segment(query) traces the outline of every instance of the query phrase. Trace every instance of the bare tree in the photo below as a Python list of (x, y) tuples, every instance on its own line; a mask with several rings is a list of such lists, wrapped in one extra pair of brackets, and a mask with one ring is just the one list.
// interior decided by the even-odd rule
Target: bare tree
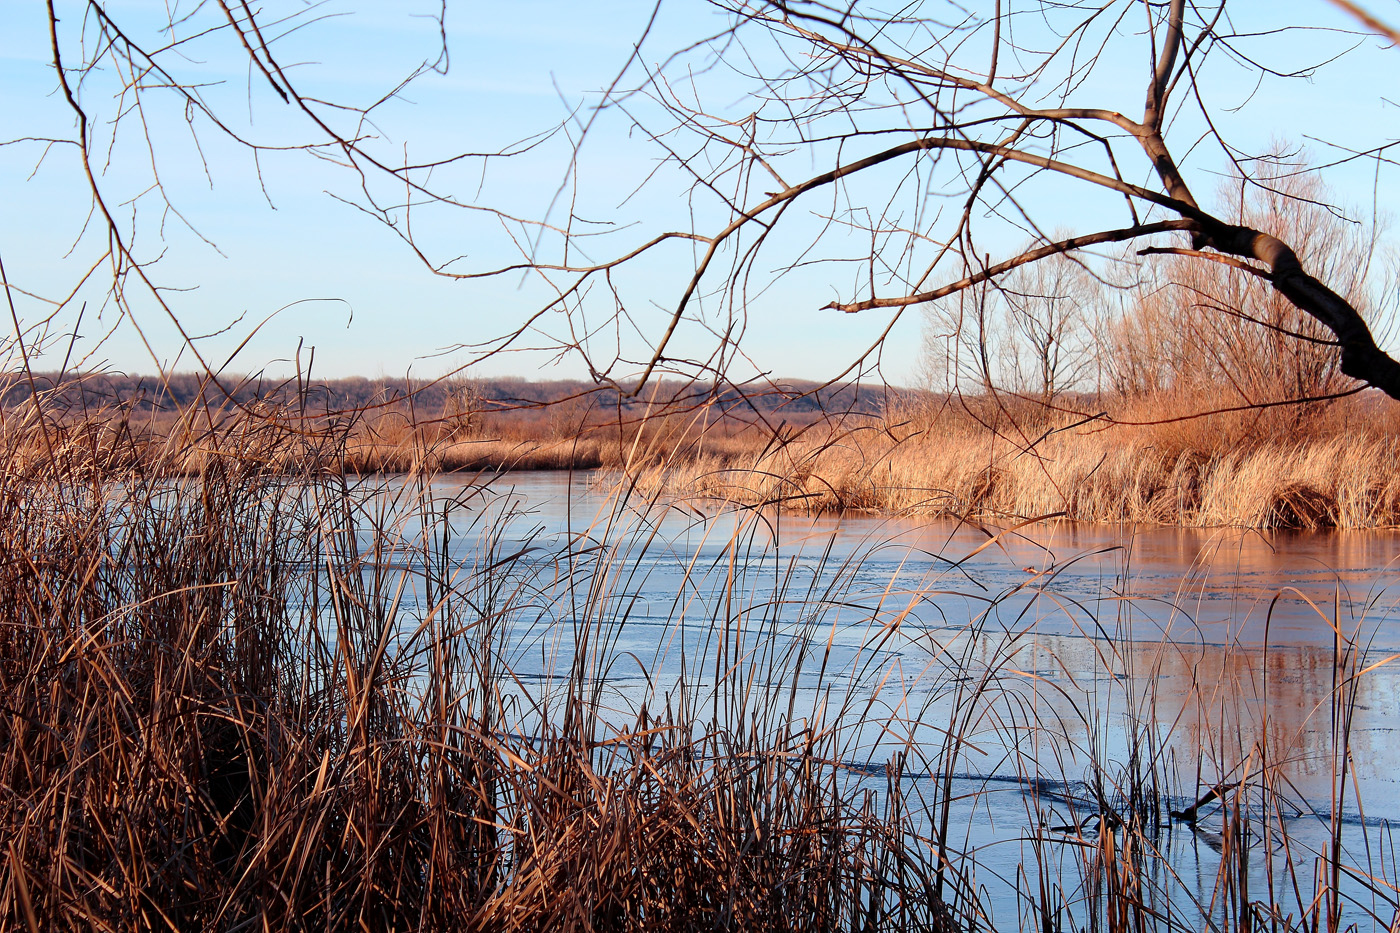
[(1094, 326), (1100, 318), (1102, 285), (1083, 264), (1065, 254), (1017, 268), (999, 279), (987, 281), (960, 294), (967, 299), (926, 305), (922, 382), (935, 391), (967, 390), (969, 385), (988, 395), (1003, 390), (1050, 406), (1066, 391), (1098, 388), (1099, 346)]
[(1011, 316), (1020, 339), (1011, 342), (1011, 368), (1020, 393), (1037, 396), (1046, 406), (1052, 404), (1066, 391), (1098, 387), (1094, 377), (1098, 362), (1093, 332), (1099, 309), (1098, 283), (1081, 264), (1061, 255), (1023, 268), (1022, 281), (1015, 281), (1006, 289)]
[[(132, 218), (113, 199), (98, 160), (113, 133), (172, 103), (187, 115), (193, 133), (218, 133), (255, 153), (305, 151), (357, 178), (356, 205), (382, 223), (436, 274), (460, 279), (527, 275), (543, 297), (521, 325), (479, 346), (478, 359), (545, 328), (559, 352), (582, 352), (597, 379), (637, 391), (660, 371), (723, 376), (743, 357), (747, 319), (796, 277), (837, 290), (826, 311), (882, 316), (844, 374), (878, 364), (884, 339), (905, 309), (961, 294), (1028, 266), (1103, 244), (1138, 244), (1178, 262), (1209, 263), (1273, 293), (1320, 325), (1341, 372), (1400, 398), (1400, 364), (1380, 349), (1345, 285), (1328, 279), (1282, 231), (1201, 207), (1191, 165), (1213, 168), (1241, 159), (1209, 103), (1211, 81), (1303, 79), (1370, 34), (1315, 31), (1318, 61), (1272, 61), (1300, 53), (1279, 38), (1302, 25), (1238, 20), (1273, 15), (1262, 6), (1121, 0), (1090, 3), (996, 2), (981, 11), (946, 2), (918, 2), (898, 7), (816, 0), (716, 0), (717, 28), (657, 62), (651, 24), (600, 97), (536, 139), (488, 152), (440, 154), (417, 162), (395, 151), (372, 130), (375, 110), (419, 76), (447, 67), (444, 47), (377, 103), (347, 108), (306, 93), (278, 55), (278, 36), (315, 23), (318, 7), (262, 8), (219, 0), (171, 14), (155, 42), (140, 41), (120, 22), (121, 7), (90, 0), (65, 25), (49, 0), (51, 51), (60, 100), (74, 113), (75, 134), (50, 143), (75, 147), (105, 234), (113, 301), (125, 308), (134, 283), (179, 325), (179, 315), (152, 272), (158, 249), (141, 252)], [(628, 205), (645, 204), (635, 223), (602, 226), (573, 206), (590, 183), (579, 156), (604, 120), (620, 120), (661, 157)], [(549, 139), (566, 140), (573, 155), (552, 208), (535, 218), (451, 194), (458, 169), (487, 174), (491, 165)], [(298, 129), (286, 138), (262, 142), (206, 91), (192, 47), (213, 40), (241, 48), (262, 99), (281, 101)], [(466, 269), (451, 244), (428, 242), (411, 219), (432, 210), (489, 216), (519, 253), (517, 260)], [(1044, 365), (1064, 345), (1050, 331), (1020, 330)], [(1135, 68), (1142, 104), (1132, 113), (1120, 101), (1124, 67)], [(163, 217), (178, 206), (161, 202), (159, 157), (151, 160), (152, 198)], [(1046, 392), (1063, 377), (1042, 367), (1034, 382)], [(676, 275), (673, 294), (657, 293), (658, 272)], [(1306, 131), (1307, 114), (1289, 114), (1295, 130)], [(1070, 223), (1073, 235), (1046, 234)]]
[(991, 397), (1000, 389), (1007, 389), (997, 348), (1008, 342), (1001, 313), (1003, 309), (996, 289), (992, 282), (984, 282), (959, 293), (949, 301), (925, 306), (922, 348), (917, 364), (917, 378), (922, 387), (934, 393), (973, 392)]
[(460, 375), (446, 381), (443, 386), (444, 400), (442, 415), (445, 435), (452, 440), (462, 440), (470, 438), (480, 433), (486, 406), (482, 387), (478, 381), (465, 375)]
[[(1125, 314), (1108, 329), (1105, 358), (1115, 388), (1122, 394), (1139, 395), (1171, 390), (1227, 392), (1232, 404), (1265, 403), (1276, 399), (1322, 397), (1342, 391), (1350, 383), (1341, 373), (1331, 333), (1257, 276), (1239, 276), (1230, 266), (1198, 262), (1195, 257), (1170, 254), (1146, 273), (1132, 294)], [(1372, 269), (1382, 266), (1375, 254), (1377, 232), (1373, 225), (1353, 222), (1334, 206), (1325, 185), (1296, 156), (1281, 154), (1255, 162), (1252, 177), (1239, 176), (1220, 187), (1221, 211), (1236, 223), (1290, 239), (1297, 250), (1366, 319), (1374, 318), (1377, 296), (1367, 289)]]
[[(693, 181), (691, 213), (702, 203), (722, 216), (710, 227), (689, 230), (703, 247), (643, 370), (674, 362), (670, 340), (703, 302), (720, 303), (734, 331), (750, 306), (777, 280), (825, 260), (858, 270), (828, 309), (848, 313), (892, 312), (956, 295), (1034, 264), (1101, 244), (1138, 242), (1154, 253), (1206, 265), (1241, 282), (1258, 283), (1321, 327), (1341, 372), (1400, 398), (1400, 366), (1377, 346), (1347, 282), (1330, 284), (1305, 265), (1287, 230), (1237, 212), (1217, 213), (1203, 207), (1170, 139), (1179, 125), (1188, 150), (1213, 142), (1219, 165), (1242, 159), (1206, 103), (1211, 69), (1220, 66), (1257, 79), (1310, 75), (1324, 61), (1271, 64), (1251, 55), (1246, 29), (1224, 3), (996, 4), (982, 13), (949, 4), (916, 3), (889, 14), (862, 3), (730, 1), (731, 27), (652, 71), (636, 93), (650, 96), (672, 122), (637, 121)], [(702, 73), (695, 59), (751, 81), (754, 113), (738, 121), (705, 106), (699, 79), (684, 81), (676, 72)], [(1135, 54), (1146, 98), (1139, 116), (1118, 109), (1101, 73)], [(1032, 245), (996, 256), (979, 244), (1004, 242), (1007, 228), (1033, 232)], [(992, 337), (981, 299), (975, 299), (973, 347)], [(1095, 225), (1072, 236), (1045, 234), (1076, 217)], [(888, 317), (878, 328), (861, 361), (874, 360), (889, 329)], [(805, 160), (821, 170), (794, 178), (788, 168)], [(1055, 341), (1022, 330), (1022, 337), (1046, 350)], [(974, 356), (969, 363), (986, 381), (988, 366)], [(798, 202), (811, 205), (804, 230), (796, 208)], [(1113, 197), (1120, 217), (1103, 221)]]

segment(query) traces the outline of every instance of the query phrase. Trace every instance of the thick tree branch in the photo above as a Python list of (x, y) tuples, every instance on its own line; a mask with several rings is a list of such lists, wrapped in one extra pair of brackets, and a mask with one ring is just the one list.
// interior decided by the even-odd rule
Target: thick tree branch
[(1222, 252), (1263, 262), (1270, 269), (1272, 286), (1299, 309), (1310, 315), (1334, 333), (1340, 346), (1342, 372), (1380, 389), (1393, 398), (1400, 399), (1400, 364), (1378, 347), (1366, 322), (1353, 305), (1304, 270), (1293, 249), (1276, 237), (1247, 227), (1220, 224), (1206, 227), (1202, 235), (1203, 243)]

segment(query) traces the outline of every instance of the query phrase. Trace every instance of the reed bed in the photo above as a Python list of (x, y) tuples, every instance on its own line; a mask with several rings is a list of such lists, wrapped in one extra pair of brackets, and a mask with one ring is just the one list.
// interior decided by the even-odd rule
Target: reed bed
[(128, 405), (75, 417), (61, 390), (4, 412), (0, 428), (12, 468), (39, 468), (54, 455), (193, 475), (230, 452), (292, 477), (310, 470), (358, 475), (450, 472), (494, 474), (525, 470), (600, 470), (606, 485), (625, 474), (645, 494), (782, 507), (797, 511), (956, 516), (997, 521), (1056, 515), (1080, 521), (1217, 527), (1366, 529), (1400, 526), (1400, 428), (1389, 413), (1355, 400), (1309, 411), (1282, 409), (1228, 412), (1201, 419), (1171, 420), (1176, 411), (1208, 410), (1220, 400), (1197, 395), (1119, 401), (1115, 414), (1137, 426), (1062, 417), (1025, 401), (1013, 408), (978, 399), (959, 407), (897, 396), (883, 415), (847, 413), (796, 425), (751, 424), (701, 411), (661, 410), (653, 416), (620, 418), (576, 404), (496, 422), (416, 409), (411, 398), (382, 408), (315, 416), (266, 402), (140, 414)]
[(663, 462), (636, 471), (641, 487), (688, 498), (776, 505), (807, 512), (861, 512), (1012, 520), (1054, 515), (1081, 521), (1273, 528), (1384, 528), (1400, 524), (1400, 437), (1351, 435), (1258, 443), (1208, 453), (1155, 444), (1152, 438), (1084, 428), (1008, 433), (978, 427), (936, 429), (917, 436), (897, 438), (883, 425), (870, 424), (835, 432), (810, 433), (743, 457), (700, 457)]
[[(938, 605), (937, 589), (889, 587), (872, 604), (850, 588), (861, 563), (774, 571), (758, 545), (776, 515), (744, 512), (715, 552), (667, 554), (684, 571), (664, 634), (649, 658), (625, 641), (664, 506), (625, 487), (598, 520), (557, 548), (532, 538), (475, 483), (434, 488), (430, 472), (366, 485), (344, 471), (345, 448), (276, 418), (253, 418), (166, 447), (158, 460), (77, 424), (46, 432), (44, 456), (11, 444), (0, 477), (0, 926), (7, 930), (964, 930), (1016, 928), (1134, 930), (1328, 929), (1396, 922), (1394, 867), (1343, 846), (1349, 723), (1366, 655), (1338, 629), (1332, 709), (1335, 829), (1313, 851), (1318, 868), (1279, 868), (1278, 887), (1259, 892), (1238, 855), (1290, 844), (1286, 761), (1224, 753), (1181, 766), (1154, 725), (1151, 688), (1106, 708), (1077, 685), (1027, 675), (1041, 646), (1015, 592), (992, 594), (971, 627), (951, 633), (912, 624), (917, 608)], [(992, 870), (969, 838), (990, 784), (967, 779), (968, 762), (998, 747), (1027, 803), (1014, 869)], [(1176, 875), (1164, 850), (1176, 824), (1219, 841), (1223, 856), (1205, 889)], [(1156, 682), (1127, 641), (1094, 641), (1110, 674)], [(1128, 755), (1100, 742), (1108, 715), (1131, 723)], [(853, 618), (864, 634), (839, 664), (831, 647)], [(626, 695), (610, 686), (614, 672), (631, 663), (645, 685)], [(1008, 628), (991, 625), (1004, 607), (1019, 620)]]
[(386, 443), (371, 441), (347, 445), (345, 471), (358, 474), (428, 472), (554, 470), (583, 470), (620, 467), (622, 460), (617, 455), (617, 446), (594, 438), (579, 438), (566, 440), (516, 441), (483, 438), (469, 441), (434, 443)]
[[(67, 448), (0, 473), (0, 589), (7, 608), (0, 634), (0, 839), (0, 921), (6, 929), (334, 930), (587, 929), (931, 929), (947, 915), (930, 891), (937, 868), (922, 857), (894, 801), (848, 800), (823, 740), (702, 727), (694, 710), (639, 708), (631, 724), (603, 723), (588, 688), (591, 652), (582, 646), (569, 665), (561, 706), (521, 710), (499, 653), (509, 625), (567, 625), (542, 598), (545, 589), (488, 533), (455, 559), (452, 524), (409, 482), (389, 504), (336, 471), (290, 473), (261, 455), (297, 443), (275, 427), (221, 432), (196, 469)], [(568, 575), (549, 597), (587, 600), (595, 582)], [(444, 507), (454, 520), (474, 507), (480, 489), (471, 488)], [(293, 462), (311, 464), (326, 451), (302, 450)]]
[(141, 412), (127, 405), (77, 414), (55, 394), (0, 412), (0, 434), (11, 468), (39, 467), (52, 456), (100, 461), (105, 465), (142, 463), (144, 468), (172, 475), (197, 475), (212, 459), (232, 455), (258, 459), (266, 469), (299, 476), (309, 470), (359, 475), (452, 472), (504, 473), (510, 471), (620, 469), (627, 465), (656, 462), (668, 456), (698, 454), (736, 457), (762, 448), (762, 430), (727, 424), (697, 431), (693, 413), (614, 422), (602, 418), (559, 425), (541, 415), (461, 430), (448, 419), (412, 410), (370, 411), (308, 415), (288, 406), (259, 401), (171, 412)]

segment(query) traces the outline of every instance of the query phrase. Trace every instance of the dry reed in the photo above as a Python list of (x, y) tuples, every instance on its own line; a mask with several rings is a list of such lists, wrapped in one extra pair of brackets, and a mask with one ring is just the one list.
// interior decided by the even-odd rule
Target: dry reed
[[(829, 615), (851, 607), (843, 582), (858, 564), (803, 584), (790, 570), (768, 596), (745, 583), (753, 543), (736, 530), (713, 565), (724, 585), (703, 600), (688, 568), (670, 620), (710, 619), (676, 681), (657, 680), (639, 702), (619, 708), (603, 689), (620, 635), (637, 600), (632, 580), (652, 539), (587, 533), (545, 561), (490, 519), (483, 488), (465, 483), (449, 498), (433, 493), (427, 472), (364, 487), (346, 475), (344, 438), (286, 431), (279, 419), (250, 417), (162, 447), (133, 449), (130, 429), (29, 423), (10, 433), (0, 480), (0, 924), (4, 929), (181, 930), (969, 930), (1035, 923), (1046, 930), (1340, 929), (1352, 916), (1390, 923), (1395, 880), (1344, 853), (1340, 817), (1315, 872), (1263, 897), (1222, 858), (1217, 890), (1228, 911), (1175, 876), (1162, 849), (1167, 806), (1184, 801), (1145, 696), (1127, 710), (1142, 739), (1122, 763), (1095, 746), (1099, 712), (1087, 697), (1059, 687), (1089, 742), (1043, 710), (1020, 658), (1036, 647), (1032, 625), (994, 636), (983, 628), (1012, 593), (994, 597), (970, 629), (949, 640), (901, 629), (909, 614), (888, 591), (868, 614), (872, 645), (839, 671), (821, 653)], [(1033, 852), (1008, 880), (1021, 911), (997, 914), (984, 896), (988, 880), (958, 842), (957, 815), (984, 792), (962, 792), (954, 779), (987, 737), (1000, 739), (1042, 813), (1029, 812), (1024, 836)], [(1215, 836), (1242, 851), (1261, 825), (1287, 841), (1278, 766), (1269, 762), (1235, 784), (1265, 794), (1263, 811), (1243, 791), (1217, 791), (1226, 814)], [(1348, 723), (1364, 654), (1339, 631), (1332, 700), (1338, 815), (1344, 808)], [(924, 656), (932, 680), (883, 695), (886, 652)], [(1002, 494), (1007, 467), (994, 460), (955, 494), (980, 502)], [(561, 667), (545, 669), (538, 690), (517, 661), (552, 644)], [(1082, 762), (1084, 780), (1041, 795), (1042, 775)], [(1122, 667), (1127, 647), (1100, 642), (1105, 667)], [(878, 474), (879, 460), (839, 489), (860, 490)], [(1073, 816), (1068, 831), (1043, 818), (1051, 808)], [(1041, 762), (1024, 752), (1028, 735), (1049, 750)], [(895, 743), (861, 744), (867, 725)], [(1372, 900), (1357, 911), (1356, 881)], [(635, 505), (620, 493), (613, 516)], [(920, 589), (909, 607), (938, 596)]]
[(781, 506), (810, 512), (849, 511), (910, 515), (945, 515), (1007, 521), (1054, 514), (1080, 521), (1281, 528), (1376, 528), (1400, 525), (1400, 436), (1347, 435), (1260, 443), (1212, 452), (1157, 444), (1151, 435), (1087, 428), (1000, 432), (978, 426), (939, 424), (915, 436), (897, 438), (885, 425), (869, 424), (833, 432), (812, 432), (742, 458), (701, 457), (655, 464), (637, 472), (642, 487), (683, 497)]
[[(511, 625), (553, 625), (537, 580), (488, 535), (458, 558), (452, 523), (478, 506), (475, 486), (439, 512), (420, 484), (360, 489), (339, 468), (343, 451), (314, 448), (265, 421), (200, 438), (194, 464), (120, 456), (67, 429), (48, 458), (13, 452), (0, 477), (0, 598), (7, 608), (0, 632), (0, 814), (0, 925), (7, 929), (220, 930), (867, 929), (931, 929), (946, 921), (906, 818), (871, 800), (849, 800), (823, 740), (707, 727), (684, 709), (639, 710), (629, 728), (603, 722), (587, 687), (592, 652), (579, 646), (560, 716), (520, 715), (501, 653)], [(422, 524), (416, 535), (400, 535), (405, 514)], [(286, 463), (267, 458), (303, 444)]]

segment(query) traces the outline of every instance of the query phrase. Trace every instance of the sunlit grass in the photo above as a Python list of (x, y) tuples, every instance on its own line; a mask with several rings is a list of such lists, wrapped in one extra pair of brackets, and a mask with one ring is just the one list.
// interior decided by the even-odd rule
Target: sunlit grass
[[(0, 472), (0, 840), (0, 921), (7, 929), (338, 930), (580, 929), (1001, 930), (1336, 929), (1393, 925), (1396, 866), (1353, 819), (1349, 721), (1369, 660), (1336, 611), (1319, 617), (1337, 630), (1326, 709), (1334, 799), (1301, 802), (1288, 784), (1288, 748), (1248, 747), (1206, 667), (1174, 701), (1208, 729), (1192, 761), (1170, 737), (1186, 712), (1159, 723), (1156, 668), (1178, 645), (1137, 650), (1125, 623), (1063, 607), (1083, 630), (1108, 686), (1079, 683), (1036, 635), (1034, 614), (987, 624), (1025, 592), (989, 593), (971, 626), (946, 632), (916, 624), (919, 610), (943, 599), (936, 585), (893, 582), (872, 600), (853, 582), (860, 565), (818, 557), (812, 570), (774, 561), (762, 544), (774, 516), (750, 509), (699, 528), (704, 546), (675, 552), (659, 528), (668, 506), (624, 485), (591, 524), (563, 543), (532, 538), (479, 484), (434, 489), (431, 471), (363, 483), (345, 475), (343, 440), (254, 416), (137, 456), (121, 437), (70, 425), (39, 440), (29, 424)], [(680, 575), (661, 633), (645, 651), (628, 642), (649, 562), (659, 548)], [(1012, 776), (1024, 813), (992, 846), (979, 841), (996, 794), (992, 772)], [(1171, 847), (1194, 835), (1217, 850), (1203, 878), (1183, 876)], [(1321, 813), (1324, 833), (1299, 833), (1297, 806)]]
[(1212, 452), (1156, 445), (1151, 436), (1082, 428), (1023, 437), (955, 423), (931, 428), (918, 436), (897, 438), (876, 424), (834, 432), (811, 432), (788, 443), (753, 450), (748, 457), (706, 457), (651, 464), (636, 471), (644, 487), (683, 497), (775, 505), (797, 510), (970, 517), (1008, 521), (1054, 514), (1080, 521), (1272, 528), (1374, 528), (1400, 525), (1400, 437), (1327, 436), (1265, 442)]

